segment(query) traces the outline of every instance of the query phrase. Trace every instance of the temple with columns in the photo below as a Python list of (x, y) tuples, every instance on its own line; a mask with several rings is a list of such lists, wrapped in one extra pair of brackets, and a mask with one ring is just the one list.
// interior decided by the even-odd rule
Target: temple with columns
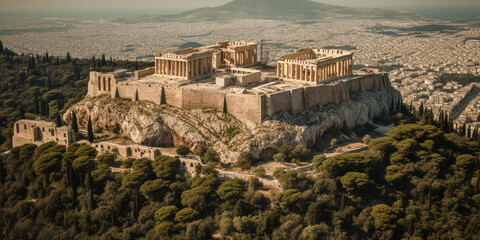
[(163, 76), (189, 80), (201, 78), (212, 75), (215, 69), (223, 67), (239, 67), (253, 65), (257, 63), (257, 43), (242, 41), (230, 42), (226, 42), (220, 42), (214, 45), (196, 48), (192, 48), (184, 49), (168, 53), (160, 53), (155, 56), (155, 74)]
[(306, 48), (295, 51), (297, 52), (279, 57), (277, 64), (277, 77), (285, 80), (316, 85), (316, 84), (340, 77), (347, 76), (352, 74), (353, 57), (353, 53), (341, 50), (318, 49), (314, 48)]

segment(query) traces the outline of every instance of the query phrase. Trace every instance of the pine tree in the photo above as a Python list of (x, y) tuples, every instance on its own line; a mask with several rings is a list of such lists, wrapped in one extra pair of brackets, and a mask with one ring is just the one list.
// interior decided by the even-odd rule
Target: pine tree
[(105, 54), (102, 54), (102, 59), (101, 57), (102, 65), (103, 66), (107, 65)]
[(440, 129), (443, 131), (445, 129), (444, 114), (443, 110), (441, 110), (439, 116), (438, 120)]
[(471, 135), (472, 137), (471, 132), (471, 127), (472, 126), (468, 125), (467, 134), (467, 138), (470, 139), (471, 139)]
[(41, 116), (44, 116), (46, 111), (45, 106), (43, 99), (40, 99), (39, 104), (39, 112)]
[(89, 117), (88, 124), (88, 138), (89, 142), (93, 142), (94, 140), (93, 128), (92, 126), (91, 117)]
[(419, 117), (422, 117), (423, 119), (424, 110), (424, 106), (422, 101), (419, 108)]
[(0, 54), (2, 54), (4, 49), (3, 46), (3, 44), (1, 40), (0, 41)]
[(23, 103), (21, 103), (19, 107), (19, 118), (21, 119), (25, 119), (25, 115)]
[(78, 124), (76, 115), (74, 111), (72, 111), (72, 128), (76, 134), (77, 132), (78, 134)]
[(460, 136), (466, 136), (466, 123), (464, 122), (463, 126), (462, 126), (460, 134), (462, 135)]
[(71, 61), (71, 57), (69, 52), (67, 52), (66, 58), (69, 63)]
[(39, 100), (37, 95), (35, 95), (34, 98), (34, 112), (37, 116), (40, 112), (39, 107)]
[(56, 121), (57, 127), (62, 127), (63, 125), (63, 123), (60, 115), (59, 112), (57, 112), (56, 117)]
[(46, 86), (48, 89), (52, 89), (51, 79), (50, 76), (47, 76), (47, 81)]

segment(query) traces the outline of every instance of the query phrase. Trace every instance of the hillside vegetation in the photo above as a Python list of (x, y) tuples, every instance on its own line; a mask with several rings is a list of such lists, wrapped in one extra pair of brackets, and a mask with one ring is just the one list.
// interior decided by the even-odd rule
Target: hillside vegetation
[(314, 162), (316, 174), (308, 176), (293, 170), (277, 170), (274, 175), (284, 187), (279, 191), (270, 191), (261, 186), (257, 179), (221, 181), (212, 167), (198, 170), (203, 174), (193, 178), (184, 172), (178, 159), (162, 156), (153, 161), (145, 159), (130, 159), (122, 164), (131, 171), (113, 174), (109, 166), (114, 158), (111, 154), (97, 155), (95, 149), (86, 145), (74, 144), (66, 148), (52, 142), (37, 146), (29, 144), (11, 149), (10, 153), (0, 155), (0, 239), (209, 239), (213, 238), (254, 239), (474, 239), (479, 236), (480, 208), (480, 166), (478, 145), (452, 132), (451, 128), (442, 126), (449, 134), (428, 123), (429, 117), (419, 121), (413, 116), (400, 114), (395, 118), (399, 124), (384, 137), (372, 140), (366, 151), (327, 158), (316, 155)]
[(89, 59), (75, 59), (70, 57), (68, 53), (66, 57), (61, 57), (49, 56), (47, 52), (43, 56), (39, 55), (19, 55), (9, 50), (2, 45), (0, 40), (0, 152), (10, 148), (14, 122), (23, 118), (35, 119), (36, 118), (55, 121), (58, 114), (62, 114), (71, 106), (84, 98), (87, 92), (87, 87), (90, 70), (94, 70), (107, 72), (115, 69), (124, 68), (132, 70), (149, 66), (153, 66), (153, 63), (145, 62), (114, 61), (105, 59), (105, 55), (101, 58), (97, 59), (93, 58)]

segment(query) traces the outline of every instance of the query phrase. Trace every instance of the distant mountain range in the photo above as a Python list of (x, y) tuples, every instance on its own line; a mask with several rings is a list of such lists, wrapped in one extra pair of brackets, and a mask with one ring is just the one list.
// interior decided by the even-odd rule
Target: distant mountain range
[(335, 5), (319, 3), (308, 0), (235, 0), (224, 5), (217, 7), (201, 8), (177, 14), (169, 15), (141, 15), (125, 17), (114, 19), (117, 22), (129, 23), (150, 22), (179, 21), (220, 21), (242, 19), (262, 19), (285, 20), (304, 20), (321, 19), (325, 17), (340, 17), (373, 18), (410, 17), (414, 15), (408, 12), (379, 9), (373, 9), (353, 8)]

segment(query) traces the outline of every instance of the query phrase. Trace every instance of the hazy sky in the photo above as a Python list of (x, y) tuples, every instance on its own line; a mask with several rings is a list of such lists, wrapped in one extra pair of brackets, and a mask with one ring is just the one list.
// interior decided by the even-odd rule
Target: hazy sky
[[(18, 11), (49, 10), (72, 9), (90, 9), (94, 8), (127, 9), (190, 9), (209, 6), (207, 7), (222, 5), (230, 0), (139, 0), (0, 0), (1, 11)], [(480, 0), (317, 0), (315, 1), (333, 4), (348, 6), (360, 7), (397, 8), (406, 8), (419, 7), (436, 6), (447, 7), (451, 6), (462, 7), (469, 7), (471, 6), (480, 7)]]

